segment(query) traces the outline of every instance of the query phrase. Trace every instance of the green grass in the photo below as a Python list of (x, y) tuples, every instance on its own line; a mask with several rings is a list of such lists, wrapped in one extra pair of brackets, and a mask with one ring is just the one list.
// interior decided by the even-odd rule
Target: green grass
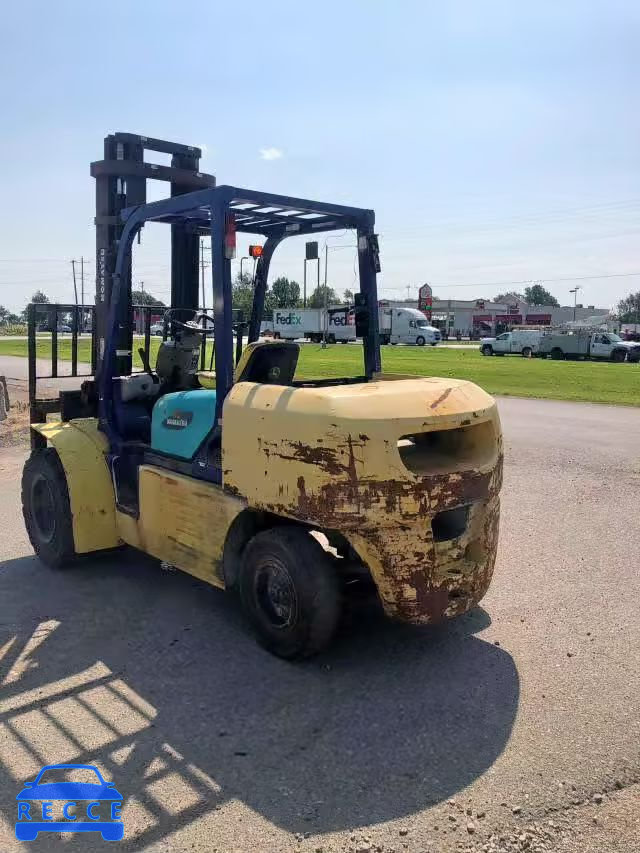
[[(559, 361), (521, 358), (517, 356), (499, 357), (483, 357), (476, 348), (463, 349), (399, 347), (382, 347), (383, 369), (387, 372), (426, 376), (437, 376), (467, 379), (476, 383), (492, 394), (526, 397), (595, 402), (640, 406), (640, 365), (601, 362)], [(362, 348), (354, 345), (333, 345), (324, 350), (318, 345), (307, 344), (301, 347), (298, 376), (303, 378), (357, 375), (362, 371)], [(0, 355), (26, 356), (26, 341), (0, 341)], [(80, 339), (78, 359), (86, 362), (90, 360), (89, 339)], [(44, 339), (37, 342), (37, 355), (50, 358), (51, 340)], [(59, 359), (70, 360), (70, 339), (59, 340)], [(160, 342), (159, 338), (152, 338), (152, 364)], [(136, 354), (136, 366), (142, 367)], [(141, 346), (142, 338), (134, 346)]]

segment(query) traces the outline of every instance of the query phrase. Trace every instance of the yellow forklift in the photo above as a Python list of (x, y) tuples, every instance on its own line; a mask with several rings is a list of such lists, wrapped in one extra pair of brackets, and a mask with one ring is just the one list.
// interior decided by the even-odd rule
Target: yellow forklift
[[(380, 260), (373, 211), (222, 185), (199, 171), (199, 150), (130, 134), (115, 134), (105, 139), (105, 159), (91, 165), (97, 183), (97, 296), (92, 326), (94, 374), (80, 389), (60, 393), (58, 419), (47, 418), (55, 404), (39, 402), (35, 388), (35, 309), (32, 313), (32, 453), (24, 468), (22, 492), (25, 524), (35, 552), (48, 565), (61, 568), (84, 554), (128, 544), (220, 588), (236, 590), (259, 640), (273, 653), (287, 659), (305, 658), (326, 646), (336, 630), (347, 591), (356, 583), (372, 584), (388, 617), (414, 623), (435, 623), (466, 612), (481, 600), (490, 584), (496, 555), (502, 464), (501, 429), (495, 401), (475, 384), (460, 380), (382, 374), (376, 277)], [(353, 228), (357, 236), (359, 290), (355, 299), (356, 336), (362, 340), (363, 367), (361, 376), (313, 380), (296, 378), (299, 344), (259, 340), (270, 260), (284, 238)], [(172, 307), (164, 314), (164, 333), (154, 366), (150, 362), (148, 323), (141, 353), (144, 372), (132, 371), (131, 251), (146, 223), (166, 223), (172, 234)], [(256, 269), (253, 305), (244, 352), (242, 324), (233, 326), (231, 273), (237, 231), (264, 239)], [(213, 315), (198, 309), (198, 241), (210, 234)], [(146, 204), (144, 186), (149, 177), (171, 182), (170, 198)], [(145, 149), (172, 154), (171, 167), (145, 163)], [(203, 370), (203, 342), (214, 337), (214, 370)]]

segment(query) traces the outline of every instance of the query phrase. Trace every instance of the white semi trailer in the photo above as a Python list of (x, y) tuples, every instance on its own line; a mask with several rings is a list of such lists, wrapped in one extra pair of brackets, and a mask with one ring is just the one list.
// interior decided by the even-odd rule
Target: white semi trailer
[[(306, 339), (316, 342), (322, 341), (326, 323), (326, 339), (329, 343), (356, 341), (354, 309), (347, 306), (329, 307), (325, 318), (324, 309), (274, 309), (273, 330), (274, 337), (287, 340)], [(435, 346), (441, 339), (441, 333), (437, 328), (430, 326), (422, 312), (412, 308), (403, 308), (381, 307), (379, 311), (379, 322), (381, 343), (390, 344), (411, 344), (421, 346), (428, 344)]]

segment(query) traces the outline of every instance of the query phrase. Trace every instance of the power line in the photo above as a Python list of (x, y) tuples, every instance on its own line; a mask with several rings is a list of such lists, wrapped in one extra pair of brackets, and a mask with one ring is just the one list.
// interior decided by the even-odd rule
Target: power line
[[(0, 258), (0, 263), (63, 263), (67, 264), (69, 263), (68, 259), (52, 258)], [(94, 261), (86, 259), (84, 263), (94, 263)]]
[[(432, 287), (440, 289), (446, 288), (469, 287), (500, 287), (520, 285), (530, 285), (538, 282), (547, 283), (570, 282), (640, 276), (640, 272), (631, 272), (629, 273), (608, 274), (574, 277), (562, 277), (558, 278), (538, 277), (532, 277), (525, 280), (514, 281), (450, 284), (433, 284)], [(393, 290), (404, 290), (406, 286), (387, 286), (383, 285), (380, 289)]]

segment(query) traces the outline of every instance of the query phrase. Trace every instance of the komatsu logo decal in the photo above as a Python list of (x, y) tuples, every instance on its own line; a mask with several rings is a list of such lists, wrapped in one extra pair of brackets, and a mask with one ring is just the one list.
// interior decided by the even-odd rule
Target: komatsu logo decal
[(189, 426), (193, 419), (193, 412), (189, 411), (175, 411), (168, 415), (163, 422), (163, 426), (168, 429), (180, 430)]

